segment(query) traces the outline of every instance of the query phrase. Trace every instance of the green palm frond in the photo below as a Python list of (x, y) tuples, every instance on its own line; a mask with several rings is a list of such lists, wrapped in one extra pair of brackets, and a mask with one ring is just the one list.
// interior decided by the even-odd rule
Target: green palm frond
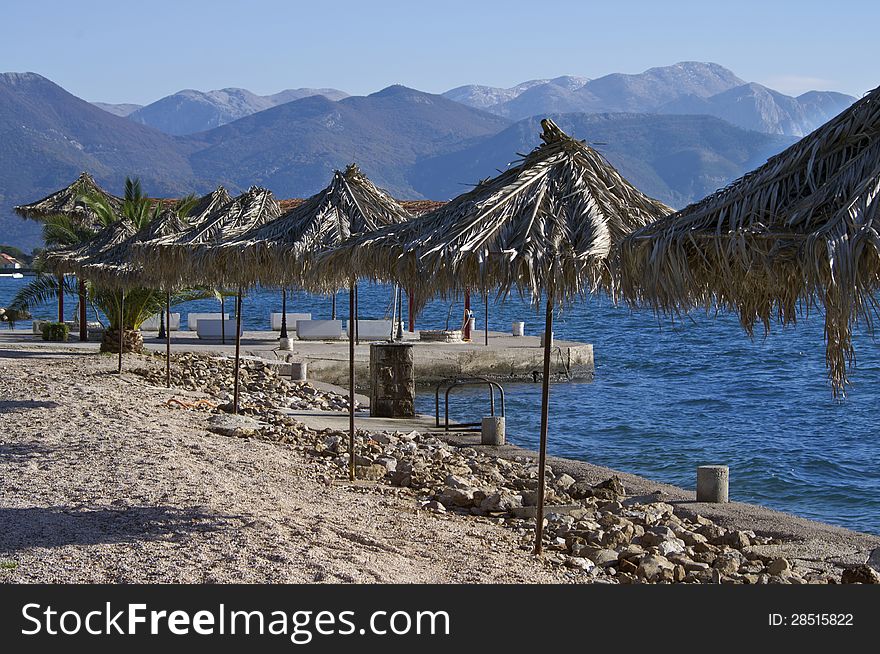
[(42, 229), (44, 242), (49, 246), (54, 248), (63, 247), (69, 247), (79, 245), (89, 240), (94, 236), (95, 232), (80, 221), (69, 215), (57, 214), (44, 219)]
[[(10, 308), (18, 310), (29, 310), (53, 300), (57, 299), (59, 291), (59, 279), (52, 275), (38, 273), (32, 281), (19, 290), (10, 303)], [(68, 278), (62, 278), (61, 287), (65, 293), (74, 294), (78, 291), (73, 282)]]

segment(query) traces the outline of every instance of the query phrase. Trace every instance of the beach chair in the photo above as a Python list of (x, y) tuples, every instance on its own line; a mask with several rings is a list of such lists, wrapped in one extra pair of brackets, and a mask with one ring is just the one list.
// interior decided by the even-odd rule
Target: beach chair
[[(197, 331), (198, 327), (198, 321), (201, 319), (220, 319), (222, 314), (218, 312), (219, 313), (188, 313), (187, 318), (187, 325), (189, 330), (193, 331)], [(231, 319), (231, 315), (227, 313), (226, 316), (227, 321)]]
[[(357, 336), (359, 340), (365, 341), (388, 340), (391, 336), (392, 320), (357, 319), (357, 325), (358, 329)], [(351, 336), (352, 320), (346, 321), (346, 335)]]
[[(141, 331), (159, 331), (161, 320), (160, 316), (157, 314), (150, 317), (141, 324)], [(167, 324), (165, 329), (169, 329), (172, 331), (176, 331), (180, 329), (180, 325), (181, 313), (171, 313), (170, 328)]]
[(301, 340), (338, 340), (342, 338), (342, 320), (297, 320), (296, 325), (297, 336)]
[[(291, 331), (296, 331), (296, 322), (300, 320), (311, 320), (313, 314), (309, 313), (287, 313), (287, 329)], [(282, 313), (278, 312), (273, 312), (271, 315), (271, 329), (274, 331), (281, 331)]]
[[(224, 332), (224, 328), (222, 324), (224, 321), (218, 318), (199, 318), (197, 324), (197, 334), (199, 339), (221, 340)], [(225, 334), (226, 338), (234, 338), (235, 332), (236, 322), (231, 320), (225, 320)]]

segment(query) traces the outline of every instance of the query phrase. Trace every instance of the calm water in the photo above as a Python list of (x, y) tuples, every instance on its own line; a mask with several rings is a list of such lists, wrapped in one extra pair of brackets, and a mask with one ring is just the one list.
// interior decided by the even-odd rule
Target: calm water
[[(594, 381), (552, 385), (549, 447), (552, 454), (582, 459), (692, 489), (698, 464), (724, 463), (731, 466), (731, 497), (880, 535), (880, 427), (875, 426), (876, 410), (880, 404), (880, 349), (868, 335), (856, 337), (858, 363), (846, 401), (835, 401), (825, 380), (821, 317), (814, 317), (792, 329), (777, 331), (766, 339), (748, 340), (733, 317), (706, 318), (700, 315), (680, 324), (660, 322), (649, 312), (634, 313), (598, 300), (579, 304), (564, 313), (554, 329), (557, 336), (594, 343), (597, 372)], [(537, 446), (540, 400), (540, 384), (507, 384), (507, 435), (513, 442), (532, 448)], [(543, 316), (513, 299), (490, 309), (490, 329), (507, 332), (513, 319), (526, 321), (526, 334), (543, 331)], [(269, 312), (280, 310), (280, 293), (259, 291), (244, 299), (245, 328), (267, 329)], [(360, 303), (362, 317), (382, 317), (390, 304), (390, 291), (385, 287), (363, 286)], [(288, 311), (311, 311), (316, 318), (330, 316), (330, 299), (297, 293), (289, 300)], [(453, 417), (478, 417), (485, 411), (485, 393), (472, 393), (453, 405)], [(428, 306), (416, 326), (438, 328), (445, 326), (449, 304), (437, 301)], [(0, 306), (4, 306), (25, 281), (0, 278)], [(219, 311), (217, 301), (194, 302), (179, 311)], [(433, 393), (423, 393), (419, 399), (420, 411), (433, 413)], [(339, 294), (339, 316), (347, 317), (347, 295)], [(482, 304), (474, 302), (478, 328), (483, 324)], [(37, 317), (53, 317), (52, 305), (34, 312)], [(462, 304), (456, 304), (450, 326), (461, 320)], [(74, 297), (65, 308), (69, 316), (75, 309)]]

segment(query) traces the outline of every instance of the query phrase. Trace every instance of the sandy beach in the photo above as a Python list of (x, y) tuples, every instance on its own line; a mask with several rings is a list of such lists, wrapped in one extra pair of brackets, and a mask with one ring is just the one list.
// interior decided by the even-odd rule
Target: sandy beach
[[(550, 552), (541, 560), (531, 555), (529, 522), (504, 514), (507, 490), (482, 500), (485, 516), (452, 510), (473, 500), (474, 493), (454, 474), (434, 496), (390, 475), (381, 481), (346, 482), (332, 458), (289, 443), (209, 432), (213, 412), (183, 409), (173, 398), (186, 404), (213, 397), (196, 390), (162, 388), (140, 373), (162, 370), (160, 357), (128, 355), (124, 374), (115, 374), (115, 358), (79, 351), (23, 346), (0, 351), (4, 393), (0, 405), (4, 426), (0, 447), (0, 582), (137, 582), (567, 583), (656, 581), (836, 583), (847, 568), (861, 564), (880, 539), (744, 505), (717, 506), (711, 521), (697, 514), (686, 492), (628, 475), (620, 475), (630, 494), (662, 490), (656, 504), (623, 505), (611, 491), (588, 490), (614, 472), (579, 462), (552, 460), (559, 497), (569, 497), (562, 489), (587, 488), (579, 517), (550, 517)], [(503, 468), (529, 466), (515, 448), (498, 448), (497, 455), (479, 454), (481, 465), (505, 456)], [(443, 445), (444, 456), (458, 456), (458, 447)]]
[(533, 560), (511, 532), (500, 528), (487, 519), (462, 519), (419, 510), (413, 499), (392, 488), (352, 488), (319, 482), (315, 463), (283, 445), (220, 436), (206, 431), (207, 413), (168, 408), (166, 400), (188, 394), (149, 387), (136, 374), (113, 375), (111, 357), (22, 350), (0, 352), (4, 394), (0, 404), (5, 429), (0, 444), (0, 580), (7, 582), (80, 583), (192, 582), (196, 583), (263, 582), (513, 582), (560, 582), (574, 580), (572, 573)]

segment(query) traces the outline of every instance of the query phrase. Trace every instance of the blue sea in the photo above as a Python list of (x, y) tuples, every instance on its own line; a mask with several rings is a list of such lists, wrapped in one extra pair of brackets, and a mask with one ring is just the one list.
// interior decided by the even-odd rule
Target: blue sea
[[(733, 316), (694, 315), (682, 321), (661, 320), (648, 311), (633, 312), (598, 298), (576, 304), (562, 313), (554, 327), (555, 336), (594, 344), (597, 373), (592, 381), (553, 384), (551, 390), (549, 453), (579, 459), (692, 489), (698, 464), (727, 464), (731, 469), (731, 499), (755, 503), (857, 530), (880, 534), (880, 425), (875, 425), (880, 399), (880, 348), (868, 334), (856, 335), (857, 366), (846, 399), (834, 400), (825, 376), (822, 316), (817, 314), (793, 328), (777, 329), (767, 338), (748, 339)], [(530, 448), (537, 448), (540, 413), (540, 383), (506, 384), (508, 440)], [(527, 335), (543, 332), (543, 315), (516, 298), (490, 304), (489, 329), (509, 332), (513, 320), (525, 320)], [(267, 329), (269, 312), (281, 310), (280, 292), (260, 290), (246, 296), (243, 314), (246, 329)], [(459, 327), (464, 304), (433, 301), (419, 317), (416, 328), (444, 328), (451, 305), (450, 326)], [(361, 317), (382, 317), (390, 308), (390, 288), (365, 284), (360, 291)], [(482, 391), (464, 394), (452, 406), (452, 419), (477, 418), (485, 413), (486, 393)], [(330, 317), (330, 299), (293, 292), (289, 295), (288, 311), (310, 311), (317, 317)], [(0, 307), (28, 280), (0, 279)], [(176, 309), (182, 311), (219, 311), (217, 300), (205, 300)], [(433, 392), (427, 390), (419, 396), (419, 411), (433, 413)], [(476, 298), (472, 305), (479, 330), (485, 324), (482, 303)], [(338, 295), (338, 316), (348, 318), (347, 294)], [(35, 311), (35, 317), (54, 317), (52, 304)], [(69, 298), (65, 310), (69, 317), (75, 309), (75, 298)]]

